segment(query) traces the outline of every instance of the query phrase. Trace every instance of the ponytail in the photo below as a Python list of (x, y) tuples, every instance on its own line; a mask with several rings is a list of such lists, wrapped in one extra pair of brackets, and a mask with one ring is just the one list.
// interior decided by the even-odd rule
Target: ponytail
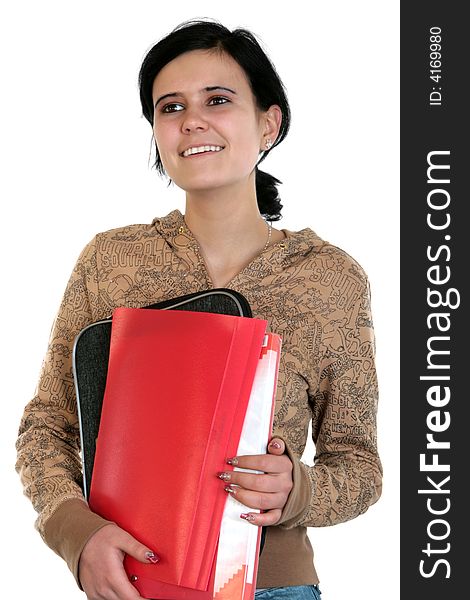
[(282, 183), (280, 180), (256, 167), (256, 192), (259, 211), (264, 218), (270, 221), (277, 221), (282, 218), (281, 211), (283, 206), (281, 203), (277, 187), (277, 185)]

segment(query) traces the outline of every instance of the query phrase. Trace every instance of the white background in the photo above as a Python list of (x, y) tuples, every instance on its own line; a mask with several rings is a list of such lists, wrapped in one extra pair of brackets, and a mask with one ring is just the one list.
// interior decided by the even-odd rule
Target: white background
[[(290, 135), (261, 166), (282, 180), (283, 217), (276, 226), (294, 230), (309, 227), (356, 258), (368, 273), (371, 284), (380, 390), (379, 446), (384, 468), (384, 488), (381, 500), (356, 520), (329, 528), (309, 528), (324, 600), (391, 600), (398, 596), (399, 568), (399, 14), (399, 2), (386, 1), (234, 2), (80, 1), (17, 1), (3, 4), (0, 20), (1, 100), (1, 179), (2, 383), (1, 458), (2, 496), (2, 587), (14, 587), (14, 598), (61, 599), (83, 598), (64, 562), (45, 546), (33, 526), (35, 514), (14, 471), (16, 434), (23, 408), (33, 394), (52, 323), (67, 280), (79, 252), (96, 232), (131, 223), (145, 223), (177, 207), (184, 212), (184, 192), (167, 186), (149, 165), (151, 127), (141, 115), (136, 76), (143, 56), (155, 42), (183, 20), (196, 17), (215, 17), (230, 28), (245, 26), (258, 35), (286, 85), (293, 115)], [(310, 443), (303, 460), (312, 463), (313, 449)]]

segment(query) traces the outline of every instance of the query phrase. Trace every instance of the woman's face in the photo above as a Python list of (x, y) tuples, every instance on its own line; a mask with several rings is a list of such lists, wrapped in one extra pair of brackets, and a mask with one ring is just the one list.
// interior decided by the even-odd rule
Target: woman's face
[(263, 135), (266, 130), (266, 114), (257, 109), (254, 97), (244, 71), (231, 56), (204, 50), (186, 52), (168, 63), (158, 74), (153, 85), (154, 119), (154, 135), (163, 165), (169, 177), (181, 188), (187, 191), (203, 191), (247, 182), (256, 164), (260, 149), (265, 147)]

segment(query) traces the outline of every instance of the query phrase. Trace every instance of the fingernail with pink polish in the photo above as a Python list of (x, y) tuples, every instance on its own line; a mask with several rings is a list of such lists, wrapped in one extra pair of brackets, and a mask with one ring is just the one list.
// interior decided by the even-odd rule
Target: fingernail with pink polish
[(153, 552), (146, 552), (145, 555), (148, 561), (154, 564), (158, 563), (160, 560), (160, 558)]
[(270, 443), (270, 447), (277, 449), (279, 449), (281, 448), (281, 444), (279, 442), (275, 441), (274, 441)]
[(247, 513), (242, 513), (241, 515), (240, 513), (240, 518), (244, 519), (250, 522), (253, 522), (255, 519), (254, 515)]

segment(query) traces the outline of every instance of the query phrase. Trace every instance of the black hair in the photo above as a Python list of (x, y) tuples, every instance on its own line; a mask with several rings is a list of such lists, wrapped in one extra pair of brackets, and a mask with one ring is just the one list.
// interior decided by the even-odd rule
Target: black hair
[[(270, 150), (279, 144), (286, 136), (290, 125), (290, 110), (284, 86), (276, 70), (253, 33), (246, 29), (238, 28), (231, 31), (216, 20), (190, 20), (180, 24), (151, 48), (144, 57), (138, 76), (138, 82), (143, 115), (153, 127), (154, 110), (152, 92), (154, 80), (164, 66), (183, 53), (194, 50), (216, 50), (230, 55), (244, 70), (259, 109), (265, 112), (272, 104), (278, 104), (282, 113), (282, 120), (278, 136), (271, 148), (263, 152), (257, 164), (263, 161)], [(275, 221), (281, 219), (281, 204), (277, 188), (281, 182), (271, 175), (260, 170), (256, 167), (256, 191), (259, 211), (267, 220)], [(165, 173), (156, 144), (155, 168), (161, 175)]]

